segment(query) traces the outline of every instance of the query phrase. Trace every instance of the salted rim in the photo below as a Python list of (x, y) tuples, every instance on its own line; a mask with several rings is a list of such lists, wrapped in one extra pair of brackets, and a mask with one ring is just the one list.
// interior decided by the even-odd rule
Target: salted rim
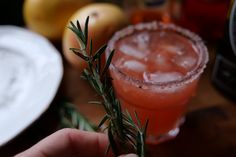
[(131, 25), (115, 33), (108, 43), (108, 47), (106, 50), (106, 59), (107, 59), (110, 53), (114, 48), (115, 47), (115, 43), (119, 40), (137, 32), (145, 30), (149, 31), (162, 30), (166, 30), (175, 32), (191, 40), (195, 46), (199, 51), (198, 56), (199, 54), (198, 64), (194, 69), (190, 71), (183, 77), (182, 78), (171, 81), (165, 82), (149, 82), (142, 80), (137, 79), (133, 77), (129, 76), (121, 71), (119, 68), (112, 63), (110, 65), (110, 69), (114, 70), (124, 79), (135, 85), (140, 86), (140, 85), (153, 86), (153, 85), (158, 86), (163, 88), (167, 87), (178, 86), (180, 85), (189, 83), (198, 78), (205, 68), (207, 63), (209, 59), (207, 47), (204, 44), (201, 38), (196, 34), (186, 29), (180, 27), (173, 24), (167, 24), (160, 22), (159, 22), (153, 21), (155, 22), (137, 24), (135, 25)]

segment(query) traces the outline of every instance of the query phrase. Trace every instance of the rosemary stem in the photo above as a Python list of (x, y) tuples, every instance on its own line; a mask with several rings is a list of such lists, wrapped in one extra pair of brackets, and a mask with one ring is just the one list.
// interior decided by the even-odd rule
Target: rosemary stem
[(108, 136), (112, 150), (117, 156), (120, 149), (122, 153), (127, 153), (134, 152), (141, 157), (145, 157), (145, 135), (148, 122), (145, 128), (141, 129), (140, 121), (136, 115), (136, 119), (137, 125), (133, 120), (128, 112), (125, 115), (122, 111), (121, 107), (120, 102), (117, 98), (111, 84), (111, 80), (107, 73), (108, 69), (113, 57), (115, 50), (111, 51), (109, 56), (105, 63), (104, 67), (101, 67), (101, 56), (104, 52), (107, 46), (108, 45), (103, 45), (93, 56), (92, 49), (92, 39), (90, 42), (90, 47), (87, 47), (88, 31), (88, 27), (89, 17), (86, 19), (84, 31), (82, 31), (81, 26), (77, 20), (77, 27), (71, 22), (72, 27), (68, 27), (76, 34), (78, 38), (78, 42), (80, 46), (80, 50), (78, 52), (75, 48), (73, 52), (83, 59), (87, 63), (88, 67), (84, 69), (83, 74), (83, 78), (85, 78), (96, 91), (102, 99), (101, 103), (106, 111), (106, 114), (103, 119), (99, 125), (100, 126), (107, 121), (108, 123)]

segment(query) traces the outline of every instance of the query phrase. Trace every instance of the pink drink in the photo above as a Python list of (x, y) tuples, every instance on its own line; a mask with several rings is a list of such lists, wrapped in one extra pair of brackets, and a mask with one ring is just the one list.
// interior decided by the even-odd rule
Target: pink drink
[(107, 57), (110, 50), (115, 49), (116, 51), (110, 67), (110, 73), (113, 79), (113, 86), (124, 110), (127, 109), (132, 114), (136, 111), (142, 123), (149, 119), (149, 121), (147, 141), (151, 143), (157, 143), (164, 140), (175, 137), (179, 131), (179, 126), (186, 109), (187, 102), (194, 95), (199, 77), (205, 67), (208, 60), (208, 55), (207, 50), (202, 41), (198, 36), (186, 30), (176, 26), (163, 24), (153, 22), (155, 23), (141, 24), (128, 27), (116, 33), (108, 44)]

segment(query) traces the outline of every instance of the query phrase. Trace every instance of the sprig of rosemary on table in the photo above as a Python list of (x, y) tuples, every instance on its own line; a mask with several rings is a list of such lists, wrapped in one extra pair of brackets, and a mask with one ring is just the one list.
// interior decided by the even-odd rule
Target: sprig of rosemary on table
[(120, 101), (116, 98), (115, 93), (111, 84), (111, 79), (108, 74), (108, 69), (115, 51), (115, 50), (111, 51), (109, 56), (103, 68), (101, 63), (102, 55), (108, 45), (104, 45), (93, 54), (93, 44), (91, 39), (88, 45), (88, 31), (89, 17), (87, 17), (84, 30), (83, 31), (78, 20), (75, 25), (72, 21), (71, 24), (68, 28), (72, 30), (76, 34), (80, 47), (81, 48), (70, 48), (75, 54), (87, 62), (88, 67), (84, 69), (82, 74), (82, 78), (86, 79), (95, 90), (102, 98), (102, 101), (92, 102), (95, 103), (102, 104), (106, 112), (106, 114), (100, 123), (98, 127), (100, 127), (106, 123), (107, 127), (108, 136), (110, 144), (110, 147), (115, 155), (117, 156), (124, 153), (136, 153), (140, 157), (145, 157), (145, 138), (148, 122), (142, 127), (138, 118), (137, 114), (135, 112), (135, 118), (136, 124), (128, 112), (124, 113), (121, 108)]
[(96, 131), (97, 127), (89, 122), (77, 109), (74, 105), (66, 101), (62, 101), (59, 108), (59, 114), (61, 118), (60, 121), (60, 128), (75, 128), (80, 130), (89, 131)]

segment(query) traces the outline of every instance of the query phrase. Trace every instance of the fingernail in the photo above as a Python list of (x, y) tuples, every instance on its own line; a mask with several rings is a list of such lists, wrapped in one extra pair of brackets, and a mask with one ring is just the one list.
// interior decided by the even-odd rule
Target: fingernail
[(120, 156), (121, 157), (139, 157), (135, 154), (128, 154)]

